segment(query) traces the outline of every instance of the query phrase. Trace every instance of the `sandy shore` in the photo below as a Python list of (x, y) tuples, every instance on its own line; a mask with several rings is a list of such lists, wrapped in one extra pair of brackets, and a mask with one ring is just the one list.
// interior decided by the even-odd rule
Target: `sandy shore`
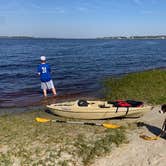
[[(87, 164), (93, 166), (165, 166), (166, 160), (166, 151), (165, 147), (166, 143), (166, 138), (159, 138), (158, 140), (146, 141), (139, 137), (141, 134), (145, 134), (149, 136), (153, 136), (158, 135), (161, 131), (161, 127), (165, 117), (165, 115), (158, 113), (159, 107), (156, 107), (151, 111), (147, 113), (141, 118), (130, 118), (110, 120), (106, 120), (106, 122), (118, 124), (122, 126), (127, 127), (124, 131), (128, 139), (118, 147), (114, 146), (111, 142), (107, 142), (108, 134), (111, 134), (111, 138), (115, 137), (117, 139), (116, 133), (122, 133), (121, 129), (115, 130), (108, 130), (102, 127), (96, 126), (80, 125), (70, 124), (48, 123), (41, 124), (35, 121), (35, 117), (42, 117), (54, 119), (62, 119), (64, 118), (54, 116), (45, 112), (43, 107), (39, 108), (26, 108), (26, 111), (19, 109), (17, 114), (12, 114), (0, 116), (0, 121), (1, 125), (0, 132), (0, 165), (14, 165), (18, 166), (23, 165), (55, 165), (60, 166), (64, 165), (69, 166), (87, 166)], [(105, 145), (110, 151), (104, 156), (102, 156)], [(138, 121), (144, 124), (143, 126), (137, 127)], [(118, 134), (118, 138), (122, 137)], [(103, 140), (104, 144), (99, 140)]]
[(101, 158), (96, 160), (92, 166), (144, 166), (165, 166), (166, 162), (166, 138), (159, 138), (158, 140), (148, 141), (142, 139), (138, 135), (145, 134), (149, 136), (153, 136), (158, 135), (161, 131), (160, 129), (165, 118), (165, 115), (157, 113), (160, 108), (161, 107), (156, 107), (150, 112), (149, 112), (142, 117), (137, 120), (145, 123), (145, 126), (137, 128), (133, 133), (133, 131), (128, 134), (128, 139), (130, 140), (129, 144), (120, 146), (120, 147), (115, 149), (109, 156)]

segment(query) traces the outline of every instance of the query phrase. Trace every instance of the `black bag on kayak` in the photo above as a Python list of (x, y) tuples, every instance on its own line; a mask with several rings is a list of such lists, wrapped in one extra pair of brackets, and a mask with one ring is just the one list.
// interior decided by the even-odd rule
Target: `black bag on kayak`
[(83, 107), (88, 106), (89, 103), (85, 100), (78, 100), (78, 106), (79, 106)]
[(139, 107), (143, 105), (143, 102), (139, 101), (129, 100), (127, 100), (125, 101), (131, 105), (131, 107)]

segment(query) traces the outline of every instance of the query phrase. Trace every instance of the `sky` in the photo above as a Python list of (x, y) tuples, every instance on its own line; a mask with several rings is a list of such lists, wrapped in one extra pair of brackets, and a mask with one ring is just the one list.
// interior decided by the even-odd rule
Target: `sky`
[(94, 38), (98, 37), (121, 36), (144, 35), (166, 35), (166, 0), (26, 0), (0, 0), (0, 36), (23, 36), (46, 37), (69, 38)]

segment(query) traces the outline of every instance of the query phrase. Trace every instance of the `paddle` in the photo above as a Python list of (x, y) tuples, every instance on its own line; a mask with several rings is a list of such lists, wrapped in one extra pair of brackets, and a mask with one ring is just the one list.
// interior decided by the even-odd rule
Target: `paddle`
[(157, 140), (163, 135), (164, 129), (165, 125), (164, 127), (165, 123), (164, 121), (164, 124), (163, 124), (161, 133), (159, 135), (150, 137), (151, 136), (144, 135), (140, 135), (139, 137), (144, 139), (145, 140), (149, 140), (147, 141), (153, 140)]
[(120, 128), (120, 126), (118, 125), (106, 123), (101, 123), (103, 124), (99, 123), (95, 123), (83, 122), (70, 121), (56, 120), (49, 119), (37, 117), (36, 120), (38, 122), (43, 123), (52, 122), (63, 123), (78, 124), (87, 125), (102, 126), (106, 128), (110, 128), (115, 129), (116, 128)]
[(144, 138), (142, 139), (150, 141), (151, 140), (155, 140), (159, 139), (160, 135), (158, 136), (152, 136), (152, 137), (145, 135), (140, 135), (140, 138)]

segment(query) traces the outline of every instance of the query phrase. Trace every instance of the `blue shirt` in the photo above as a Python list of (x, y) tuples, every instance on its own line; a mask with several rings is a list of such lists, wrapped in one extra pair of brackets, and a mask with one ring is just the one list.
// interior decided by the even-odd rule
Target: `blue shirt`
[(44, 64), (40, 64), (37, 69), (38, 73), (40, 73), (40, 78), (41, 82), (47, 82), (51, 80), (51, 74), (50, 76), (51, 70), (50, 65), (45, 63)]

